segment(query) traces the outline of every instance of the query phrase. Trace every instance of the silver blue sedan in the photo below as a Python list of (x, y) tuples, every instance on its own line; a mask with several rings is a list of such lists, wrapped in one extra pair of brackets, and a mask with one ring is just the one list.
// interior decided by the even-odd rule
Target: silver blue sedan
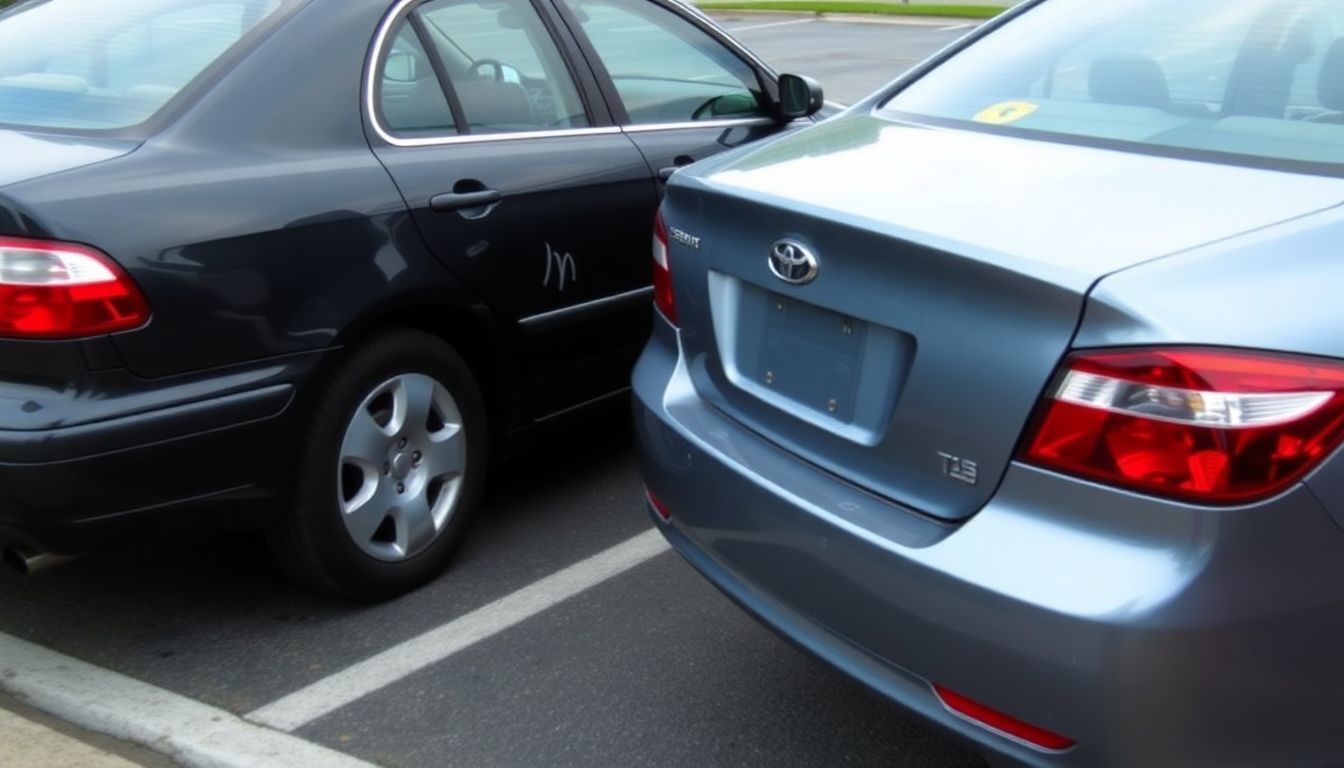
[(1048, 0), (1026, 3), (838, 117), (780, 140), (735, 151), (675, 174), (655, 232), (656, 331), (634, 374), (636, 419), (651, 513), (670, 541), (705, 577), (770, 626), (913, 711), (973, 741), (995, 758), (1041, 765), (1323, 765), (1344, 762), (1344, 308), (1344, 5), (1336, 0)]

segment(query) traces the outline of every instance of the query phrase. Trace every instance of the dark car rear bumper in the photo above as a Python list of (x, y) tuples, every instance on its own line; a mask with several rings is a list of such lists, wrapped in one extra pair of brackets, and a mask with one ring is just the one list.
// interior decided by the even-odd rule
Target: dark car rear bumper
[[(989, 504), (965, 524), (945, 525), (863, 492), (757, 437), (703, 402), (694, 390), (674, 332), (661, 323), (634, 374), (635, 414), (642, 468), (650, 489), (673, 515), (662, 531), (678, 551), (718, 587), (777, 631), (901, 704), (1000, 755), (1036, 765), (1331, 765), (1344, 755), (1344, 741), (1330, 715), (1344, 705), (1344, 667), (1337, 651), (1344, 628), (1344, 536), (1302, 486), (1256, 508), (1215, 510), (1162, 503), (1015, 464)], [(946, 708), (933, 691), (935, 683), (1078, 742), (1067, 751), (1041, 751), (974, 725)]]
[[(76, 552), (105, 544), (109, 538), (137, 533), (152, 523), (175, 526), (204, 524), (205, 511), (239, 519), (256, 508), (241, 502), (274, 497), (286, 487), (300, 436), (292, 427), (296, 388), (320, 360), (319, 353), (224, 369), (198, 376), (143, 382), (138, 390), (119, 386), (101, 396), (74, 390), (47, 397), (40, 405), (78, 423), (81, 411), (97, 411), (98, 420), (40, 429), (0, 429), (0, 543), (39, 551)], [(97, 406), (82, 407), (84, 400)]]

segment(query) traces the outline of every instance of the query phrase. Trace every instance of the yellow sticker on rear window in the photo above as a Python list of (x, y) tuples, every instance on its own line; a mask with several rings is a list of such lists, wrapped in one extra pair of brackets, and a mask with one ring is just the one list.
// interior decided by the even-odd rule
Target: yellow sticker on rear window
[(1036, 111), (1040, 106), (1029, 102), (1019, 101), (1010, 101), (996, 104), (980, 112), (972, 118), (976, 122), (998, 125), (1002, 125), (1012, 123), (1026, 117)]

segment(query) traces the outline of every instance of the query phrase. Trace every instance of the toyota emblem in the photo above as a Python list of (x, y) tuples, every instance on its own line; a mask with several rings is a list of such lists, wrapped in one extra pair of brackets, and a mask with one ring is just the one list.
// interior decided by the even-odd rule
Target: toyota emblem
[(768, 262), (772, 273), (781, 280), (794, 285), (802, 285), (813, 281), (818, 275), (819, 265), (815, 254), (806, 246), (795, 240), (782, 238), (771, 246)]

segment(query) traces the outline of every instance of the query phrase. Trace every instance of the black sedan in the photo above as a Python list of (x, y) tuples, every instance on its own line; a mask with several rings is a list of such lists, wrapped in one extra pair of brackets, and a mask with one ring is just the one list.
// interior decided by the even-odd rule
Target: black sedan
[(75, 553), (150, 527), (242, 520), (264, 523), (285, 565), (320, 589), (372, 599), (409, 589), (439, 573), (462, 540), (492, 452), (538, 422), (621, 393), (650, 323), (649, 229), (663, 181), (679, 165), (783, 131), (821, 107), (820, 89), (802, 77), (778, 76), (698, 13), (674, 0), (29, 0), (0, 13), (0, 540), (11, 563), (30, 568), (46, 553)]

